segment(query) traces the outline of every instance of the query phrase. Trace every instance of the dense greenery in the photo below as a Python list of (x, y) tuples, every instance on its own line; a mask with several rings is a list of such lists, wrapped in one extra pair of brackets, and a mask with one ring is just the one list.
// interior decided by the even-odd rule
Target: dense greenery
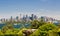
[[(56, 26), (56, 25), (51, 23), (47, 23), (42, 20), (41, 21), (35, 20), (28, 22), (32, 25), (28, 28), (24, 27), (20, 29), (19, 27), (19, 29), (15, 28), (13, 26), (12, 27), (13, 23), (17, 23), (15, 22), (10, 23), (12, 22), (6, 22), (6, 25), (2, 27), (2, 29), (0, 31), (0, 36), (25, 36), (23, 35), (28, 36), (60, 36), (60, 25)], [(34, 31), (30, 30), (32, 29), (37, 29)], [(22, 23), (23, 22), (16, 22), (18, 23)], [(25, 23), (26, 22), (23, 23), (24, 25)]]

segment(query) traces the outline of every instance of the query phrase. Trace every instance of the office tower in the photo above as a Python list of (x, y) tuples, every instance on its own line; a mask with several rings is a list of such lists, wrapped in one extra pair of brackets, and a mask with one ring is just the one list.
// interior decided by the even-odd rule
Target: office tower
[(20, 21), (21, 19), (21, 13), (20, 15)]
[(16, 20), (19, 21), (19, 17), (17, 16), (16, 15)]
[(1, 21), (2, 23), (2, 18)]
[(27, 14), (26, 16), (26, 22), (29, 22), (30, 20), (29, 16)]
[(0, 18), (0, 23), (2, 23), (1, 19)]
[(5, 23), (5, 19), (4, 17), (4, 21)]
[(35, 19), (34, 18), (34, 14), (31, 14), (31, 20)]
[(32, 17), (29, 17), (30, 20), (32, 20)]
[(11, 15), (10, 22), (14, 21), (13, 20), (13, 17)]
[(41, 16), (41, 22), (45, 22), (45, 17), (43, 16)]
[(6, 23), (8, 20), (9, 19), (6, 19)]
[(10, 19), (12, 20), (13, 19), (12, 15)]
[(34, 17), (35, 21), (37, 18), (37, 16), (35, 14)]
[(27, 19), (26, 18), (24, 14), (23, 16), (23, 20)]
[(5, 22), (5, 18), (1, 18), (3, 19), (0, 19), (1, 22)]
[(28, 15), (26, 15), (26, 20), (28, 17)]

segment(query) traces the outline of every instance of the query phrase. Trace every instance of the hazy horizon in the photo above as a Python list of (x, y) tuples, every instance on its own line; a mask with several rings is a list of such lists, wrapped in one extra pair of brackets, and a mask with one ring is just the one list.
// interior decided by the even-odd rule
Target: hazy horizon
[(42, 16), (46, 16), (51, 17), (57, 19), (59, 19), (60, 21), (60, 13), (59, 15), (60, 11), (60, 0), (0, 0), (0, 18), (10, 18), (10, 16), (16, 17), (14, 16), (19, 16), (20, 12), (22, 14), (28, 14), (29, 15), (33, 13), (34, 14), (38, 15), (39, 17)]

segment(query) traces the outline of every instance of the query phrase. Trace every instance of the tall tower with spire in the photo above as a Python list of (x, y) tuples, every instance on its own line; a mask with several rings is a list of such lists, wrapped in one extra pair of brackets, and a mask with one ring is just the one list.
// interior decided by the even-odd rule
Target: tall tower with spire
[(10, 19), (11, 23), (13, 21), (13, 17), (11, 15)]
[(21, 13), (20, 15), (20, 21), (21, 19)]

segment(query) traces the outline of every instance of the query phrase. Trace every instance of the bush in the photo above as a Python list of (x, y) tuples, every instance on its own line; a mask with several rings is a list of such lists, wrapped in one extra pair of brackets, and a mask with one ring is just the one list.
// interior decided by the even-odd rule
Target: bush
[(35, 32), (32, 32), (34, 33), (29, 36), (39, 36), (40, 34), (40, 30), (37, 29)]
[(2, 31), (0, 29), (0, 36), (3, 36), (4, 35)]
[(57, 27), (53, 24), (46, 24), (44, 25), (39, 27), (39, 30), (43, 31), (47, 31), (56, 29)]
[(28, 29), (25, 28), (21, 29), (18, 33), (17, 32), (18, 36), (23, 36), (23, 32), (21, 32)]

